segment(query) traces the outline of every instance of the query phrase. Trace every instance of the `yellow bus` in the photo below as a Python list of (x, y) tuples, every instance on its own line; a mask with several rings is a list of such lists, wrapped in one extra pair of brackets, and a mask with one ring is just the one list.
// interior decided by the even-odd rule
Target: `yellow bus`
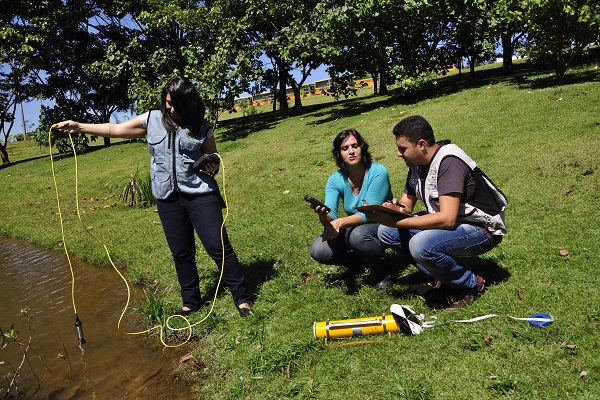
[(314, 86), (316, 94), (326, 94), (330, 87), (332, 83), (332, 79), (331, 78), (327, 78), (327, 79), (318, 80), (314, 82)]
[(237, 110), (239, 110), (243, 104), (247, 106), (252, 104), (253, 102), (253, 97), (251, 96), (244, 96), (246, 97), (236, 98), (234, 100), (234, 108)]
[(363, 78), (356, 78), (355, 81), (355, 87), (361, 88), (364, 87), (369, 86), (373, 86), (373, 79), (372, 77), (366, 78), (367, 77)]
[(272, 104), (273, 100), (273, 96), (271, 92), (264, 92), (253, 96), (253, 102), (255, 106), (259, 106), (263, 105)]
[(303, 84), (301, 88), (301, 91), (303, 91), (303, 97), (305, 97), (312, 96), (316, 94), (315, 85), (313, 84)]

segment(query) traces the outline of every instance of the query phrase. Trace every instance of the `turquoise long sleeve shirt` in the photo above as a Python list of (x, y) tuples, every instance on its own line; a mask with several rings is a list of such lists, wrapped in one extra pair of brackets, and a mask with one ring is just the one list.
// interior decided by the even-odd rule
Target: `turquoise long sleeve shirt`
[(326, 185), (325, 196), (325, 203), (331, 210), (329, 214), (334, 219), (340, 217), (338, 213), (340, 198), (343, 202), (343, 208), (347, 215), (360, 214), (364, 223), (369, 222), (364, 214), (354, 209), (354, 207), (363, 205), (363, 199), (369, 204), (380, 204), (393, 198), (388, 172), (385, 166), (376, 162), (372, 162), (371, 167), (368, 169), (358, 196), (354, 195), (349, 183), (347, 174), (341, 169), (332, 174), (328, 180)]

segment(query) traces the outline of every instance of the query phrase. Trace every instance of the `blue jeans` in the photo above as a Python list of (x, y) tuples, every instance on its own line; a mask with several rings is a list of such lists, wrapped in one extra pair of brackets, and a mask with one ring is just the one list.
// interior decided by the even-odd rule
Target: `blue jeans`
[(435, 229), (417, 230), (398, 229), (381, 225), (378, 232), (378, 237), (383, 245), (403, 254), (409, 255), (420, 270), (440, 281), (447, 286), (455, 288), (474, 288), (477, 283), (476, 275), (458, 262), (456, 257), (468, 257), (480, 255), (492, 249), (501, 239), (493, 239), (486, 229), (481, 227), (467, 224), (460, 224), (452, 230)]
[(339, 235), (335, 238), (324, 242), (321, 235), (315, 239), (311, 247), (310, 252), (311, 257), (322, 264), (331, 265), (342, 265), (348, 267), (354, 265), (361, 260), (370, 268), (372, 274), (378, 281), (383, 280), (386, 276), (390, 274), (390, 264), (385, 252), (385, 249), (378, 238), (378, 228), (379, 224), (373, 223), (367, 223), (353, 227), (341, 229)]
[(228, 286), (236, 305), (249, 302), (249, 297), (245, 286), (243, 273), (239, 264), (237, 256), (229, 241), (224, 225), (223, 228), (223, 247), (221, 241), (221, 229), (223, 221), (220, 198), (218, 194), (199, 195), (191, 195), (175, 192), (165, 200), (157, 200), (158, 213), (162, 223), (167, 242), (172, 254), (181, 290), (183, 305), (193, 310), (198, 310), (201, 304), (200, 299), (199, 278), (195, 260), (196, 248), (194, 230), (198, 236), (207, 253), (214, 261), (218, 268), (222, 267), (223, 249), (225, 258), (222, 281)]

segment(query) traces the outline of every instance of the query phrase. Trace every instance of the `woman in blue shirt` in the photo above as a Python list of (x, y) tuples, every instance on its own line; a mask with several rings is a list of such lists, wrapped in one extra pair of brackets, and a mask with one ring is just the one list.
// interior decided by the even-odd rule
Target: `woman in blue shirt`
[[(368, 267), (377, 282), (376, 289), (382, 290), (394, 285), (390, 273), (390, 263), (377, 235), (378, 224), (370, 222), (363, 213), (357, 211), (353, 208), (364, 204), (380, 204), (393, 198), (387, 169), (381, 164), (374, 162), (368, 150), (368, 145), (356, 129), (348, 129), (339, 133), (334, 140), (332, 152), (339, 170), (332, 174), (326, 183), (325, 204), (331, 211), (319, 206), (314, 207), (325, 230), (313, 243), (310, 250), (311, 257), (322, 264), (350, 266), (356, 264), (356, 256)], [(339, 216), (338, 211), (340, 198), (346, 216)]]

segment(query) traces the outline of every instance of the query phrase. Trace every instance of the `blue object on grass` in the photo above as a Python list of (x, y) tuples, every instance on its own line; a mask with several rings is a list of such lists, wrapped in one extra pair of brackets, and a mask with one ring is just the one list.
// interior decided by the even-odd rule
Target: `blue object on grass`
[(553, 321), (553, 317), (547, 314), (539, 313), (537, 314), (533, 314), (528, 318), (544, 319), (542, 320), (537, 320), (539, 321), (531, 320), (530, 319), (529, 324), (534, 327), (545, 327), (549, 325)]

